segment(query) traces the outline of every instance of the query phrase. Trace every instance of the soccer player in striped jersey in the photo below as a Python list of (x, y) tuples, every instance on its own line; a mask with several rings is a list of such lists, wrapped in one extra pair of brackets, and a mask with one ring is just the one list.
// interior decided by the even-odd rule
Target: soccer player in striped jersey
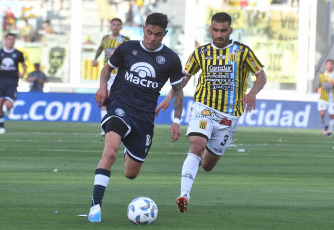
[[(332, 137), (332, 133), (334, 124), (334, 94), (333, 90), (334, 80), (334, 60), (328, 59), (325, 66), (326, 70), (325, 72), (320, 74), (319, 76), (321, 91), (320, 97), (318, 103), (318, 111), (321, 119), (321, 123), (322, 123), (324, 127), (323, 134), (327, 136), (328, 137)], [(326, 110), (328, 110), (330, 121), (329, 119), (329, 124), (327, 124), (326, 117), (325, 118), (326, 112)]]
[[(187, 133), (190, 143), (190, 147), (182, 168), (181, 181), (181, 193), (177, 201), (179, 212), (186, 212), (192, 186), (200, 164), (207, 171), (211, 171), (225, 151), (232, 139), (236, 131), (238, 124), (238, 120), (245, 110), (249, 112), (255, 109), (256, 98), (256, 94), (262, 89), (266, 82), (266, 75), (263, 69), (263, 66), (250, 48), (244, 44), (229, 39), (233, 30), (231, 26), (231, 17), (226, 13), (221, 12), (213, 15), (211, 22), (210, 31), (213, 39), (212, 43), (198, 47), (190, 56), (186, 64), (185, 69), (186, 78), (182, 82), (184, 87), (192, 76), (201, 70), (194, 96), (195, 103), (192, 108), (191, 118), (188, 125)], [(174, 93), (172, 89), (163, 101), (162, 101), (156, 109), (156, 115), (158, 115), (160, 109), (165, 110), (169, 105)], [(256, 75), (256, 81), (251, 89), (247, 94), (247, 79), (250, 73)]]
[(144, 38), (141, 42), (133, 40), (121, 44), (110, 58), (107, 65), (104, 66), (101, 72), (100, 87), (96, 93), (95, 98), (99, 107), (104, 104), (107, 98), (107, 82), (113, 69), (118, 68), (118, 71), (111, 89), (107, 102), (107, 114), (102, 120), (101, 125), (105, 132), (105, 143), (103, 153), (95, 171), (94, 187), (92, 203), (88, 218), (90, 222), (101, 222), (101, 206), (103, 197), (111, 175), (111, 170), (112, 166), (116, 160), (121, 142), (124, 144), (124, 159), (125, 177), (131, 179), (135, 179), (138, 175), (149, 151), (152, 143), (154, 127), (155, 110), (160, 92), (165, 83), (169, 80), (172, 86), (175, 97), (174, 104), (174, 119), (171, 127), (172, 141), (176, 141), (181, 134), (180, 124), (180, 120), (183, 107), (183, 93), (182, 82), (184, 75), (180, 59), (176, 53), (162, 43), (162, 41), (168, 31), (166, 30), (168, 22), (167, 15), (159, 13), (151, 13), (146, 19), (145, 26), (143, 26)]
[[(103, 66), (105, 66), (112, 55), (118, 46), (122, 43), (126, 41), (129, 41), (129, 38), (120, 34), (120, 30), (122, 29), (122, 23), (121, 19), (117, 18), (113, 18), (110, 22), (110, 26), (111, 34), (106, 35), (102, 37), (101, 43), (97, 51), (94, 59), (92, 63), (94, 67), (99, 65), (97, 60), (101, 53), (104, 51), (104, 62)], [(118, 69), (114, 69), (111, 74), (111, 76), (108, 82), (108, 90), (110, 90), (110, 88), (115, 78)], [(101, 110), (101, 117), (103, 120), (103, 117), (107, 114), (106, 107), (102, 105)], [(104, 136), (104, 131), (102, 131), (100, 135)]]

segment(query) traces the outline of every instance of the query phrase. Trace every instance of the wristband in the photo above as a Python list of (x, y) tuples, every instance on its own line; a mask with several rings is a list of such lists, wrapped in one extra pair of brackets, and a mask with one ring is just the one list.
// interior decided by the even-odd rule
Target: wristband
[(174, 118), (173, 121), (173, 123), (176, 123), (180, 125), (181, 121), (180, 119), (176, 118)]

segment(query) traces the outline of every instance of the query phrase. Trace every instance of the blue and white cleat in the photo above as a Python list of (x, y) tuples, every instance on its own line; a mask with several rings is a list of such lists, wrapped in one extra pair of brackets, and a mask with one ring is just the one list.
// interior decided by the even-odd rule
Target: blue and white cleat
[(101, 207), (98, 203), (97, 205), (92, 206), (89, 213), (88, 218), (89, 221), (92, 222), (101, 222)]

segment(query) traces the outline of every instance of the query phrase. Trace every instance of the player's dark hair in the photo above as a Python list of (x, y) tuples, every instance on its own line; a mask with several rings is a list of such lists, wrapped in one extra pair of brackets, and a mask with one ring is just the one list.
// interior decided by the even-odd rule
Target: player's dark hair
[(34, 66), (37, 70), (38, 69), (40, 68), (40, 64), (39, 63), (35, 63)]
[(326, 63), (328, 62), (332, 62), (330, 63), (334, 64), (334, 60), (332, 59), (328, 59), (327, 58)]
[(16, 34), (12, 33), (7, 33), (5, 37), (6, 38), (9, 36), (14, 36), (12, 37), (16, 38)]
[(122, 24), (123, 24), (121, 19), (119, 18), (114, 18), (112, 19), (111, 19), (110, 23), (111, 23), (115, 21), (117, 21), (121, 23)]
[(166, 30), (168, 23), (168, 18), (166, 14), (160, 13), (153, 13), (149, 15), (148, 15), (146, 19), (145, 26), (150, 25), (159, 26), (165, 30)]
[(219, 22), (229, 22), (230, 26), (232, 24), (232, 20), (230, 15), (224, 12), (220, 12), (215, 14), (212, 16), (211, 23), (212, 21)]

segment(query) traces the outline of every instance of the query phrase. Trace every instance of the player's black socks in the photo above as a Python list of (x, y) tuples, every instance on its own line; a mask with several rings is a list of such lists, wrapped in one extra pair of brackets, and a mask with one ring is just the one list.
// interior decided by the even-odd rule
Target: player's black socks
[(95, 172), (94, 190), (93, 195), (92, 206), (99, 204), (102, 205), (102, 200), (107, 186), (110, 178), (110, 171), (105, 169), (96, 169)]

